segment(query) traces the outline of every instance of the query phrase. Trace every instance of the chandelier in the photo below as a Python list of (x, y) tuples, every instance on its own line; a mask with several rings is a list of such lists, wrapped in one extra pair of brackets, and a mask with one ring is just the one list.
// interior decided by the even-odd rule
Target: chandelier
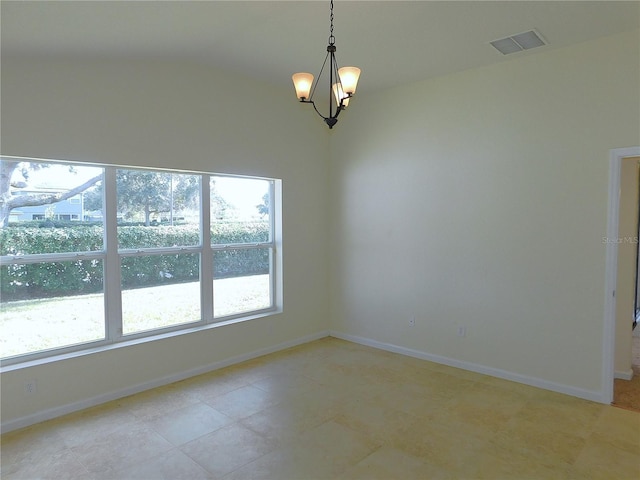
[[(361, 70), (353, 66), (339, 68), (335, 57), (336, 47), (333, 33), (334, 27), (333, 0), (330, 1), (330, 34), (328, 39), (327, 54), (315, 84), (313, 75), (309, 73), (296, 73), (292, 77), (297, 97), (301, 103), (308, 103), (312, 105), (317, 113), (321, 116), (330, 129), (338, 122), (337, 118), (341, 111), (347, 107), (351, 98), (355, 93), (357, 84)], [(329, 62), (329, 112), (328, 116), (323, 115), (316, 106), (313, 97), (327, 62)]]

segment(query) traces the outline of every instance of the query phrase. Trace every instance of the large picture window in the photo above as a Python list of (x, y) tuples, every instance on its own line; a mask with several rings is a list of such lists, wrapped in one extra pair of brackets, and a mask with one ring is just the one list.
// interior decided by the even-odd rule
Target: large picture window
[(272, 312), (276, 310), (277, 241), (274, 226), (275, 180), (200, 173), (86, 165), (6, 157), (1, 157), (0, 214), (0, 350), (4, 364), (113, 343)]

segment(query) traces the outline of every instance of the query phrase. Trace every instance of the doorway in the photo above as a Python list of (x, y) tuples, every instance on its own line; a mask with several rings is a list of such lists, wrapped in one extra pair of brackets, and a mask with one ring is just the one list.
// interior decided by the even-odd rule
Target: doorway
[[(636, 310), (638, 251), (638, 233), (639, 175), (640, 147), (611, 150), (610, 159), (609, 205), (606, 244), (606, 284), (603, 362), (603, 401), (610, 404), (614, 399), (614, 377), (628, 382), (633, 378), (632, 363), (633, 326)], [(640, 382), (640, 375), (635, 378)]]

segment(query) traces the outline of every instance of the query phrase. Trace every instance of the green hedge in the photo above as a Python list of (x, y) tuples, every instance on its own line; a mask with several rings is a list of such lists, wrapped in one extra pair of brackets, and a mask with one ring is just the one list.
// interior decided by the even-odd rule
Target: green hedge
[[(25, 298), (33, 298), (97, 292), (102, 290), (103, 268), (102, 261), (77, 259), (72, 261), (0, 266), (0, 294), (7, 300)], [(0, 229), (0, 254), (21, 256), (31, 254), (94, 251), (103, 250), (103, 230), (101, 226), (75, 226), (63, 228), (37, 228), (11, 227)], [(199, 254), (173, 254), (169, 255), (137, 257), (123, 257), (121, 265), (121, 281), (124, 288), (128, 288), (194, 281), (199, 280)], [(199, 241), (199, 228), (192, 226), (119, 226), (118, 231), (119, 248), (135, 248), (197, 245)], [(214, 278), (220, 278), (269, 273), (269, 248), (214, 252)], [(268, 240), (268, 225), (262, 222), (249, 223), (226, 223), (214, 224), (211, 234), (214, 243), (220, 244), (264, 242)]]

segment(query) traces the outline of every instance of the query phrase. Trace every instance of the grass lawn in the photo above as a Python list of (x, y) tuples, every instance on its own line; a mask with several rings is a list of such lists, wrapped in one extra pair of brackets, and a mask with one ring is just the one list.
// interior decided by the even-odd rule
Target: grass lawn
[[(100, 340), (105, 338), (104, 317), (104, 296), (100, 294), (87, 295), (9, 302), (0, 302), (0, 356), (4, 357)], [(123, 319), (123, 331), (125, 335), (138, 332), (193, 322), (200, 320), (200, 282), (186, 283), (122, 291)], [(269, 275), (251, 276), (214, 280), (214, 317), (220, 317), (265, 308), (270, 305), (270, 288)]]

